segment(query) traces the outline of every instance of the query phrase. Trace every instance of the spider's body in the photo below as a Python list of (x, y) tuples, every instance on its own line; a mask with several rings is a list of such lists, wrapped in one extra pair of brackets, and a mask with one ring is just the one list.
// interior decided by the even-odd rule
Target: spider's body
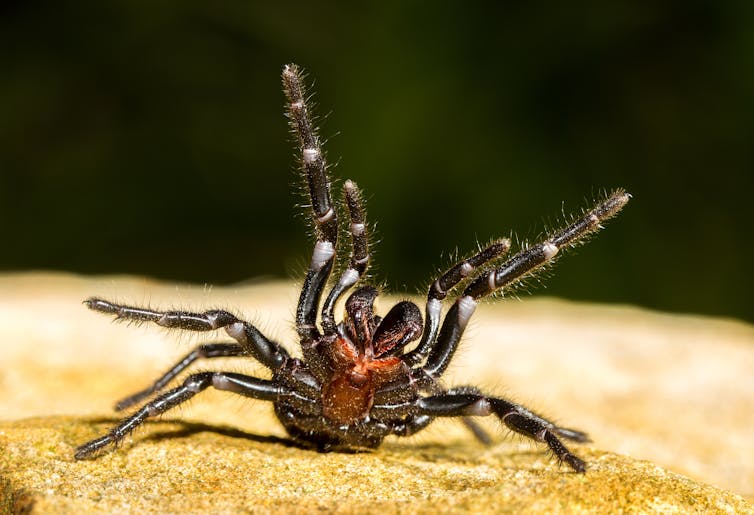
[[(377, 295), (377, 289), (367, 286), (355, 291), (346, 302), (346, 316), (333, 335), (324, 335), (305, 344), (305, 348), (316, 347), (326, 366), (315, 372), (308, 372), (306, 365), (297, 360), (292, 360), (292, 369), (281, 372), (281, 380), (304, 370), (311, 374), (309, 382), (314, 387), (313, 396), (318, 396), (320, 402), (302, 407), (295, 402), (276, 402), (276, 412), (289, 433), (304, 441), (316, 444), (320, 449), (339, 448), (377, 447), (384, 437), (404, 426), (418, 395), (410, 368), (400, 357), (393, 354), (421, 334), (421, 315), (417, 306), (407, 301), (397, 304), (383, 320), (373, 314), (372, 303)], [(397, 408), (399, 403), (403, 403), (403, 409)]]
[[(317, 240), (296, 309), (296, 325), (303, 358), (292, 358), (284, 347), (264, 336), (257, 328), (224, 310), (202, 312), (160, 311), (120, 305), (97, 298), (85, 301), (91, 309), (131, 320), (156, 322), (160, 326), (198, 331), (224, 329), (234, 343), (212, 343), (198, 346), (151, 386), (118, 402), (115, 409), (122, 410), (155, 396), (104, 436), (78, 447), (76, 459), (89, 458), (108, 446), (116, 444), (141, 423), (182, 403), (209, 387), (273, 402), (277, 416), (290, 435), (298, 441), (322, 450), (376, 448), (387, 435), (407, 436), (423, 429), (437, 417), (460, 417), (480, 440), (489, 439), (470, 417), (495, 414), (509, 429), (548, 445), (557, 458), (579, 472), (585, 471), (585, 463), (566, 448), (559, 438), (580, 442), (588, 441), (585, 433), (559, 426), (510, 401), (481, 393), (476, 387), (445, 388), (439, 380), (452, 359), (479, 299), (515, 284), (552, 260), (561, 249), (577, 244), (623, 207), (630, 197), (622, 189), (614, 192), (571, 224), (551, 234), (545, 241), (528, 247), (501, 263), (501, 257), (509, 251), (510, 241), (503, 238), (448, 269), (429, 288), (424, 314), (413, 302), (401, 301), (380, 318), (373, 309), (378, 289), (361, 283), (370, 260), (365, 217), (358, 187), (350, 180), (344, 183), (344, 198), (350, 222), (350, 262), (325, 295), (338, 248), (338, 212), (332, 202), (325, 160), (307, 108), (301, 74), (294, 64), (283, 69), (283, 83), (288, 102), (288, 117), (299, 144), (302, 169), (306, 179)], [(164, 392), (166, 386), (194, 361), (218, 357), (252, 357), (272, 371), (271, 380), (229, 372), (200, 372), (188, 376), (181, 385)], [(442, 317), (443, 300), (461, 283), (466, 286)], [(336, 323), (334, 305), (355, 286), (345, 302), (345, 316)]]

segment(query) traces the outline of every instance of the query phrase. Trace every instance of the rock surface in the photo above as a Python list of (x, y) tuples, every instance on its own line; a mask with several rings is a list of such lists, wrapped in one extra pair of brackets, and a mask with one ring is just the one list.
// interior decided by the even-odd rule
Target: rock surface
[[(80, 300), (92, 295), (161, 308), (230, 307), (282, 342), (295, 342), (290, 324), (297, 294), (290, 282), (208, 290), (128, 278), (85, 279), (58, 274), (0, 275), (0, 337), (3, 351), (0, 378), (0, 510), (7, 512), (64, 513), (296, 511), (373, 512), (485, 511), (506, 512), (688, 512), (753, 513), (754, 451), (750, 428), (754, 426), (754, 327), (737, 322), (697, 317), (665, 315), (627, 307), (603, 307), (537, 298), (480, 305), (447, 384), (477, 384), (486, 391), (511, 397), (568, 425), (590, 431), (595, 444), (573, 448), (591, 466), (586, 475), (574, 474), (552, 462), (539, 446), (514, 438), (496, 437), (492, 447), (481, 446), (455, 421), (440, 421), (411, 439), (389, 439), (377, 452), (354, 454), (319, 454), (289, 445), (268, 404), (211, 392), (135, 432), (120, 449), (93, 461), (73, 462), (73, 447), (103, 433), (118, 419), (111, 411), (112, 402), (142, 387), (205, 337), (116, 323), (85, 310)], [(247, 361), (215, 360), (198, 367), (264, 374), (262, 369)], [(482, 421), (491, 434), (501, 434), (495, 421)], [(382, 297), (379, 307), (385, 312), (391, 301)]]
[(115, 419), (85, 419), (69, 417), (47, 417), (0, 424), (0, 443), (7, 450), (0, 459), (6, 507), (16, 512), (28, 505), (35, 513), (228, 513), (251, 512), (297, 513), (317, 511), (351, 513), (574, 513), (583, 512), (744, 513), (753, 506), (735, 494), (708, 486), (644, 461), (593, 450), (579, 449), (591, 466), (586, 476), (559, 468), (528, 445), (496, 445), (487, 449), (465, 438), (454, 437), (442, 442), (390, 442), (377, 452), (354, 454), (320, 454), (292, 447), (284, 441), (225, 427), (183, 423), (154, 422), (138, 433), (138, 444), (87, 462), (72, 461), (72, 444), (100, 435)]

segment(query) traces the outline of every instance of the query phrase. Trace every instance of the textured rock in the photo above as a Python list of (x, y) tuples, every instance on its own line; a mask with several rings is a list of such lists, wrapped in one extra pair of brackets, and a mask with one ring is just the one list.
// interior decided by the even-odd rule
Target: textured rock
[[(586, 475), (574, 474), (552, 462), (538, 445), (499, 436), (491, 447), (479, 446), (456, 421), (439, 421), (412, 439), (390, 439), (377, 452), (354, 454), (319, 454), (290, 446), (267, 404), (209, 391), (157, 422), (144, 425), (116, 451), (93, 461), (73, 462), (72, 448), (102, 433), (118, 419), (111, 411), (113, 401), (142, 387), (195, 344), (208, 338), (119, 324), (85, 310), (80, 301), (91, 295), (158, 307), (227, 307), (249, 317), (271, 336), (293, 343), (291, 324), (296, 288), (287, 283), (208, 290), (123, 278), (88, 279), (52, 274), (0, 276), (0, 337), (4, 357), (0, 369), (0, 494), (3, 511), (64, 512), (251, 512), (308, 510), (401, 512), (432, 511), (574, 512), (579, 511), (753, 512), (751, 500), (754, 474), (752, 438), (754, 394), (754, 328), (734, 321), (657, 314), (633, 308), (592, 306), (545, 299), (494, 303), (480, 307), (447, 384), (476, 384), (493, 393), (508, 395), (571, 426), (589, 431), (596, 443), (573, 448), (591, 467)], [(246, 361), (216, 360), (199, 366), (264, 374), (260, 367)], [(495, 421), (482, 421), (490, 432), (499, 434)], [(383, 312), (390, 301), (381, 299)]]
[(311, 511), (379, 513), (496, 512), (510, 513), (598, 511), (602, 513), (634, 512), (699, 513), (744, 513), (753, 506), (735, 494), (704, 485), (650, 463), (598, 451), (579, 449), (591, 465), (587, 475), (575, 474), (552, 464), (545, 456), (526, 445), (496, 445), (486, 449), (464, 437), (440, 442), (390, 442), (376, 452), (353, 454), (321, 454), (292, 447), (284, 441), (224, 427), (182, 423), (155, 422), (138, 432), (138, 443), (94, 461), (73, 462), (71, 445), (102, 433), (114, 420), (47, 417), (0, 424), (0, 444), (7, 449), (0, 461), (7, 506), (31, 506), (36, 513), (184, 513), (293, 512)]

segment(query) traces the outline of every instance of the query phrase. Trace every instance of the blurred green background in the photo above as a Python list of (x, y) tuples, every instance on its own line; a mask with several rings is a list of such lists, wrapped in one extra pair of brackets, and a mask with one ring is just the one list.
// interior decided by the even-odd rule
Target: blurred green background
[(635, 196), (624, 212), (594, 241), (561, 261), (543, 293), (577, 299), (640, 304), (652, 308), (754, 319), (751, 275), (754, 147), (754, 2), (430, 2), (384, 1), (363, 6), (353, 2), (169, 2), (4, 2), (0, 10), (0, 270), (54, 269), (88, 273), (134, 273), (175, 280), (221, 284), (257, 277), (300, 277), (311, 252), (304, 219), (293, 206), (304, 199), (293, 193), (297, 181), (278, 77), (283, 63), (294, 61), (306, 68), (313, 80), (328, 155), (338, 179), (353, 178), (366, 192), (370, 221), (377, 221), (376, 276), (394, 291), (424, 291), (435, 270), (448, 264), (453, 249), (465, 253), (493, 236), (512, 234), (529, 241), (568, 212), (582, 208), (603, 190), (623, 186)]

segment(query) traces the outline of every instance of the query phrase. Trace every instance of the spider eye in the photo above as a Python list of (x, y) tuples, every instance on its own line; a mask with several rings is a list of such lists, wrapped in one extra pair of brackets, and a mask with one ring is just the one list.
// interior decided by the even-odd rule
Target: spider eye
[(373, 339), (373, 343), (375, 355), (379, 356), (389, 352), (399, 350), (407, 344), (420, 336), (422, 332), (423, 322), (420, 310), (415, 304), (409, 301), (402, 301), (394, 306), (384, 317), (375, 331)]

